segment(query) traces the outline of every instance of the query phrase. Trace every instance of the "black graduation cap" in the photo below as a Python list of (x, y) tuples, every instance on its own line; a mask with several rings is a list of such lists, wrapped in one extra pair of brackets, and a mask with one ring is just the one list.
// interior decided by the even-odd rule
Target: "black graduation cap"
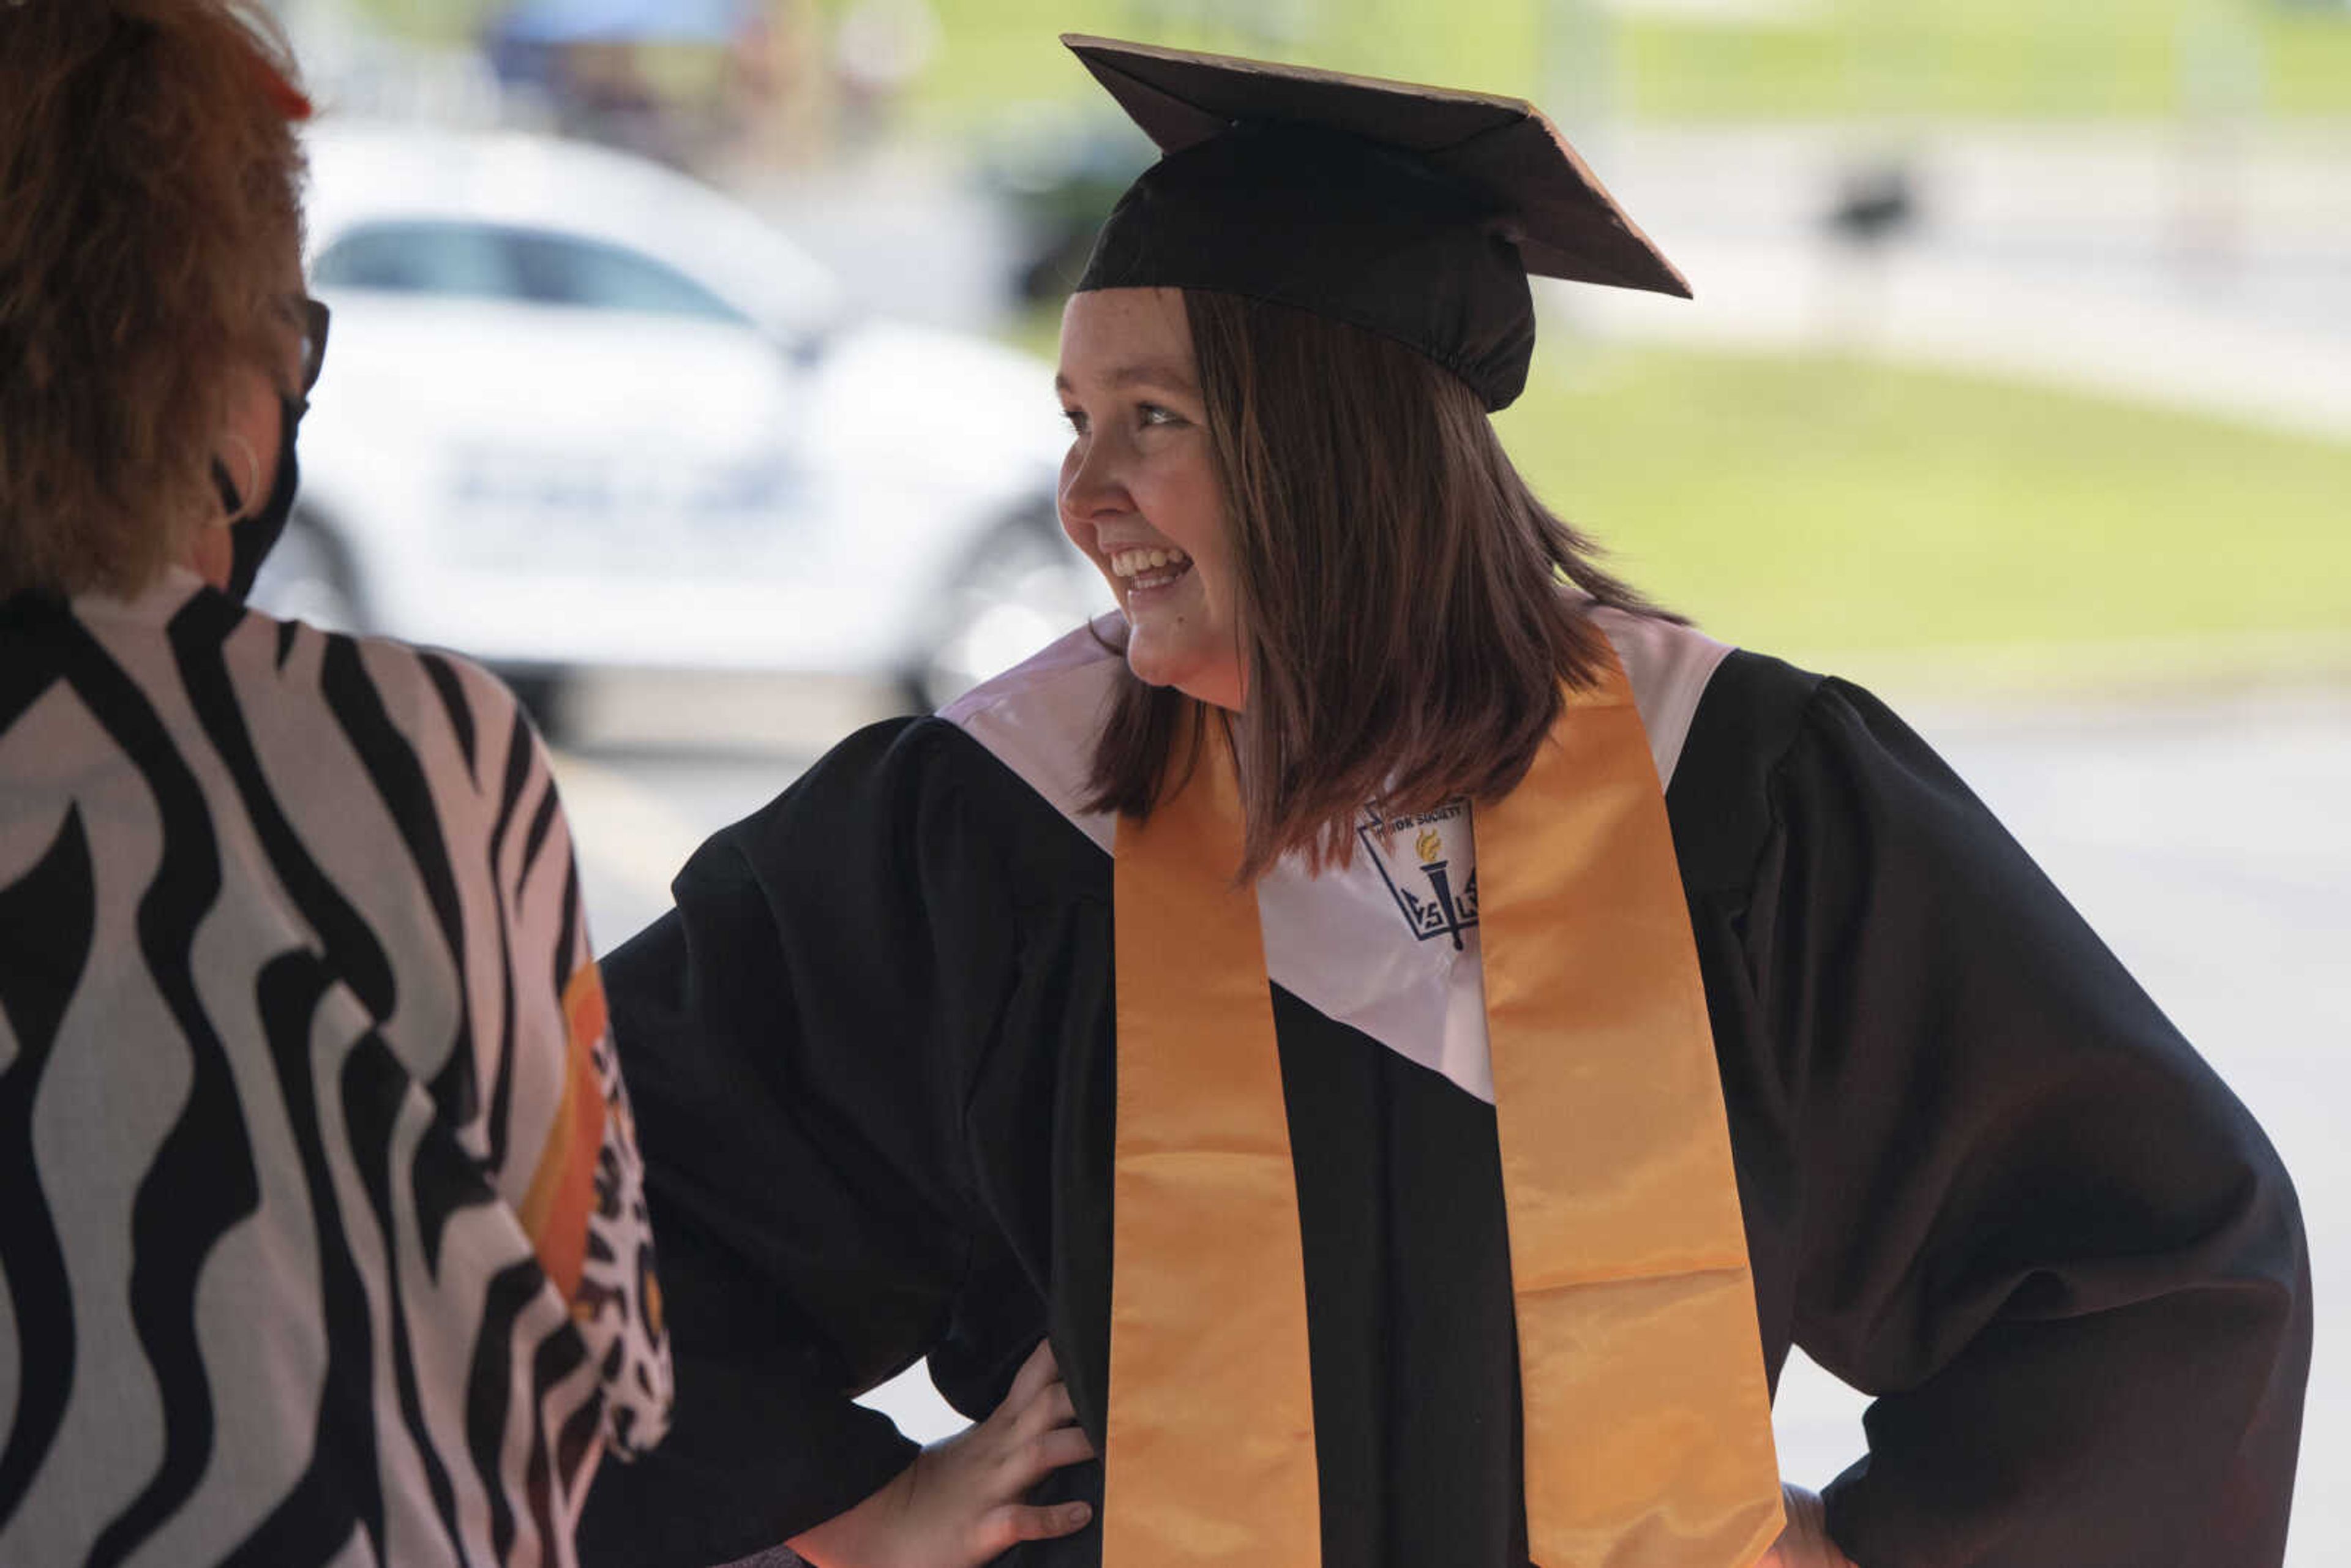
[(1540, 110), (1524, 100), (1067, 34), (1062, 40), (1161, 149), (1164, 157), (1129, 189), (1105, 225), (1079, 287), (1182, 287), (1237, 293), (1339, 319), (1405, 342), (1460, 375), (1496, 410), (1522, 391), (1535, 330), (1528, 273), (1689, 297), (1689, 287)]

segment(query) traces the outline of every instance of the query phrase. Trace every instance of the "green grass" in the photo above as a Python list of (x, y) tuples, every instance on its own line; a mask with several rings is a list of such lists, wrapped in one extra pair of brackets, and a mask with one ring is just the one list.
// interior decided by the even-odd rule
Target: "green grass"
[(2186, 414), (1963, 376), (1843, 360), (1609, 350), (1562, 379), (1555, 344), (1552, 368), (1499, 423), (1516, 462), (1548, 501), (1608, 545), (1625, 575), (1732, 641), (1773, 649), (1919, 650), (2007, 643), (2105, 643), (2292, 633), (2339, 640), (2351, 625), (2351, 448)]
[(2260, 0), (1970, 0), (1959, 5), (1916, 5), (1893, 0), (1840, 0), (1806, 25), (1725, 26), (1635, 20), (1620, 37), (1619, 105), (1636, 117), (1667, 120), (1840, 117), (2067, 120), (2262, 112), (2290, 117), (2351, 113), (2351, 15), (2296, 12)]
[[(1087, 71), (1056, 41), (1062, 33), (1087, 33), (1265, 57), (1305, 59), (1330, 68), (1447, 81), (1521, 95), (1532, 90), (1540, 44), (1539, 7), (1523, 0), (1475, 5), (1468, 13), (1419, 0), (1360, 0), (1322, 7), (1272, 3), (1253, 7), (1142, 4), (1133, 0), (956, 0), (937, 6), (944, 36), (939, 58), (917, 89), (914, 108), (925, 123), (942, 129), (984, 122), (1014, 106), (1037, 102), (1106, 104)], [(1180, 17), (1254, 16), (1254, 26), (1184, 20)], [(1286, 14), (1312, 15), (1326, 18), (1318, 26), (1283, 26)]]
[(2274, 0), (1828, 0), (1791, 6), (1787, 21), (1729, 23), (1632, 16), (1611, 23), (1598, 6), (1559, 0), (1476, 0), (1448, 6), (1413, 0), (1356, 0), (1348, 5), (1191, 4), (1113, 0), (956, 0), (939, 6), (946, 46), (917, 97), (926, 122), (967, 126), (1019, 101), (1085, 99), (1088, 80), (1052, 42), (1058, 31), (1086, 31), (1290, 58), (1380, 75), (1470, 86), (1538, 99), (1572, 119), (1598, 100), (1638, 119), (1671, 120), (1849, 117), (2044, 119), (2147, 118), (2201, 111), (2315, 116), (2351, 114), (2351, 13), (2294, 10)]

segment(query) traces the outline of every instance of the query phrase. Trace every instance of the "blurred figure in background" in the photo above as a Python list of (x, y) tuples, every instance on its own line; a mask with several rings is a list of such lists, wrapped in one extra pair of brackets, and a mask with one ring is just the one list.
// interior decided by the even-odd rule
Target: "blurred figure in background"
[(843, 135), (853, 147), (878, 141), (889, 129), (904, 92), (927, 66), (939, 46), (940, 25), (927, 0), (855, 0), (839, 21), (834, 41), (835, 72)]
[(298, 121), (308, 114), (278, 35), (248, 0), (18, 0), (0, 6), (0, 1562), (570, 1562), (572, 1521), (602, 1450), (630, 1454), (659, 1439), (669, 1416), (669, 1372), (632, 1122), (610, 1046), (564, 822), (539, 744), (504, 688), (463, 660), (269, 620), (241, 602), (295, 497), (295, 434), (324, 352), (325, 314), (303, 291)]

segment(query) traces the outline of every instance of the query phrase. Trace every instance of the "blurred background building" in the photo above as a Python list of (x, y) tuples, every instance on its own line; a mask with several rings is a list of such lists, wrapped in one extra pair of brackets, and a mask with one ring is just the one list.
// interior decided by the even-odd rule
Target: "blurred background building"
[[(764, 800), (852, 723), (951, 695), (1105, 602), (1052, 525), (1054, 312), (1101, 214), (1151, 153), (1054, 41), (1076, 29), (1482, 88), (1540, 100), (1698, 287), (1696, 302), (1550, 288), (1533, 384), (1502, 423), (1514, 456), (1552, 504), (1613, 545), (1626, 574), (1724, 638), (1860, 677), (1889, 694), (1942, 746), (2271, 1127), (2304, 1191), (2323, 1317), (2292, 1561), (2300, 1568), (2351, 1562), (2351, 1164), (2330, 1124), (2351, 1082), (2351, 1), (2347, 0), (288, 0), (280, 6), (322, 105), (312, 235), (317, 287), (337, 308), (335, 349), (306, 440), (306, 507), (265, 591), (318, 618), (461, 645), (521, 682), (557, 737), (601, 936), (614, 941), (663, 907), (665, 879), (705, 831)], [(1781, 1401), (1788, 1471), (1817, 1482), (1858, 1451), (1857, 1397), (1798, 1367)], [(920, 1431), (946, 1418), (916, 1378), (880, 1396)]]

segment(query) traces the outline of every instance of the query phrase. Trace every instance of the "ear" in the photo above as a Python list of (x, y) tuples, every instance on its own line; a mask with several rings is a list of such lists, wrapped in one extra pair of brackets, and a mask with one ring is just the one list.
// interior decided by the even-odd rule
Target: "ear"
[[(260, 457), (250, 441), (241, 433), (233, 429), (223, 431), (219, 441), (225, 451), (214, 454), (215, 479), (224, 479), (221, 509), (209, 520), (212, 527), (228, 527), (248, 516), (262, 500)], [(234, 488), (235, 503), (232, 507), (228, 492)], [(238, 487), (239, 460), (244, 484)]]

